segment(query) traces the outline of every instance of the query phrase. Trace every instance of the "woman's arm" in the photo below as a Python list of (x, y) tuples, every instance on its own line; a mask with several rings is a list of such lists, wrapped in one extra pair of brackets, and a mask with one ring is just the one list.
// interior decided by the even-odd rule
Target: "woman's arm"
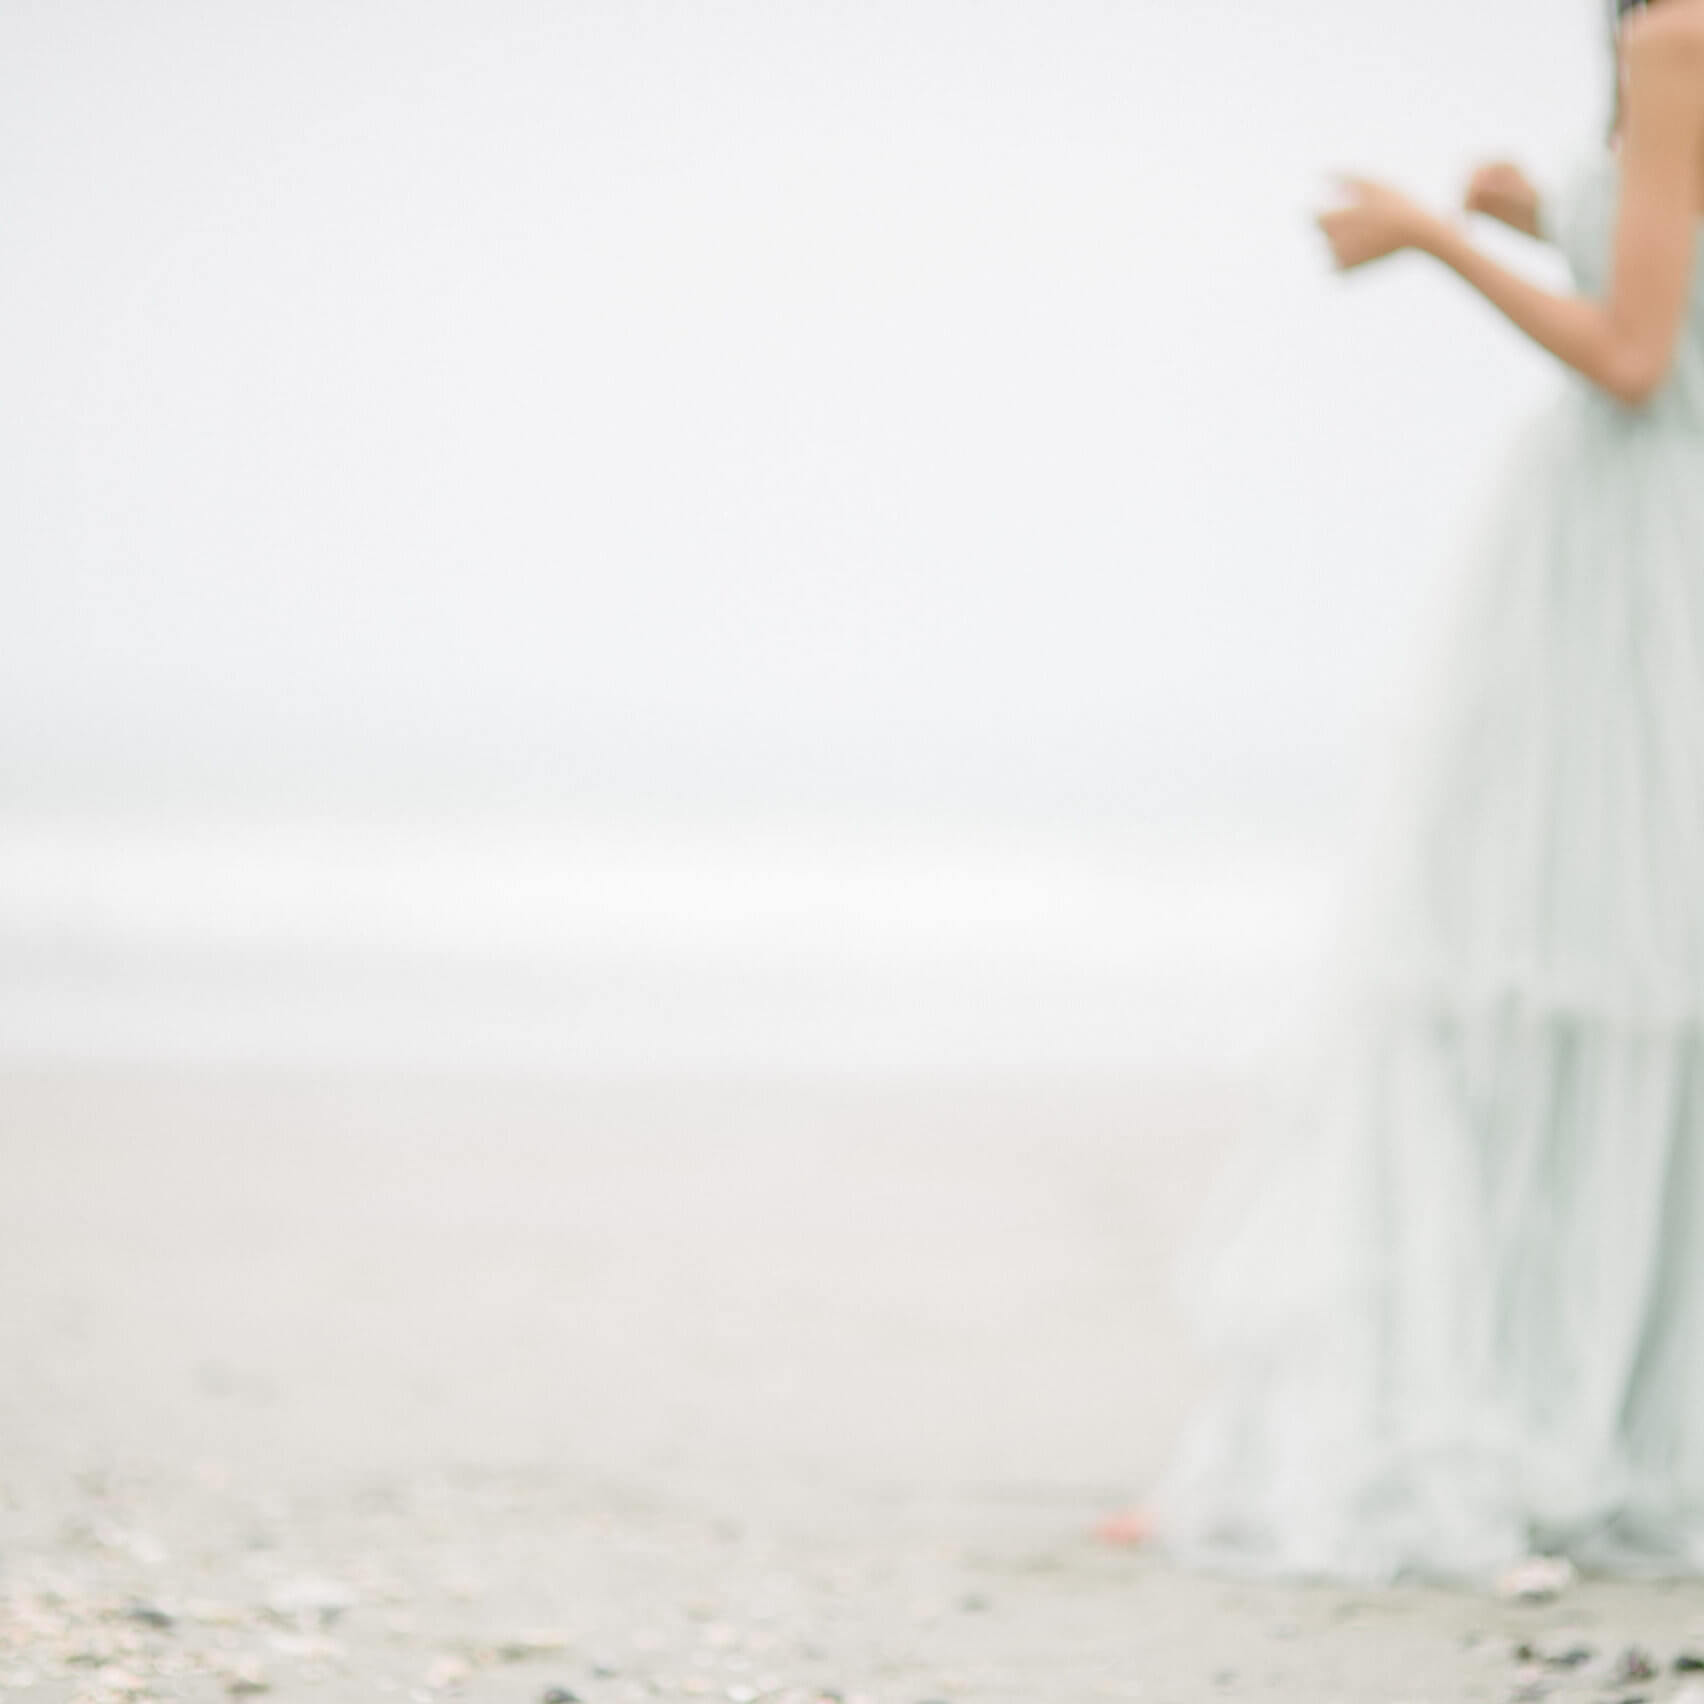
[(1542, 198), (1538, 190), (1519, 168), (1511, 162), (1497, 161), (1480, 166), (1471, 176), (1463, 201), (1464, 211), (1483, 214), (1538, 241), (1550, 241)]
[(1602, 300), (1541, 289), (1478, 250), (1455, 225), (1425, 212), (1384, 186), (1350, 178), (1359, 200), (1319, 218), (1342, 266), (1352, 266), (1407, 246), (1430, 254), (1450, 267), (1534, 341), (1620, 401), (1635, 406), (1651, 397), (1667, 375), (1688, 297), (1704, 162), (1704, 38), (1687, 17), (1678, 28), (1651, 12), (1626, 32), (1627, 100), (1621, 152), (1621, 189), (1609, 283)]

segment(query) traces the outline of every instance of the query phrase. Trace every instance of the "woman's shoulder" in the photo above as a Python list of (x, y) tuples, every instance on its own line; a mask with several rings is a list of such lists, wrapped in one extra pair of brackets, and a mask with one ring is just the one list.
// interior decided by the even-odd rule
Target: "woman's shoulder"
[(1704, 0), (1667, 0), (1661, 5), (1643, 7), (1632, 16), (1624, 27), (1622, 42), (1630, 69), (1639, 64), (1657, 65), (1704, 66)]
[(1665, 153), (1685, 137), (1684, 149), (1696, 158), (1696, 150), (1704, 147), (1704, 0), (1664, 0), (1663, 4), (1642, 9), (1631, 18), (1621, 40), (1625, 113), (1639, 129), (1649, 128), (1653, 137), (1661, 137)]

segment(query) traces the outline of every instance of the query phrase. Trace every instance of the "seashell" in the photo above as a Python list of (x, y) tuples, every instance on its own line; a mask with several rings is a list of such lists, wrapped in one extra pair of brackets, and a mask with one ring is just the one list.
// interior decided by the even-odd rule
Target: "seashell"
[(1524, 1559), (1507, 1569), (1496, 1582), (1496, 1595), (1506, 1599), (1525, 1602), (1543, 1602), (1555, 1598), (1575, 1583), (1577, 1576), (1573, 1563), (1564, 1557), (1537, 1556)]

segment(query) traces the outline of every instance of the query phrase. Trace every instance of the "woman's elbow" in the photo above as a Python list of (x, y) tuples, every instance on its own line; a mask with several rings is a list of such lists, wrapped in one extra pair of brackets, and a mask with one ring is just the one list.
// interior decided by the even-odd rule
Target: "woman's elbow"
[(1670, 352), (1626, 347), (1613, 352), (1600, 379), (1601, 386), (1615, 399), (1630, 407), (1641, 407), (1650, 401), (1666, 382), (1671, 358)]

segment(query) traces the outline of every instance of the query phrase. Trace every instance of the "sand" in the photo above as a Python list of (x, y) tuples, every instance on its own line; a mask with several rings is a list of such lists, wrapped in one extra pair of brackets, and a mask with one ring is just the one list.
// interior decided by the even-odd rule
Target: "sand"
[[(17, 1067), (0, 1074), (0, 1686), (24, 1700), (277, 1697), (615, 1701), (700, 1696), (736, 1704), (1115, 1699), (1417, 1700), (1672, 1697), (1688, 1682), (1672, 1665), (1704, 1627), (1704, 1587), (1586, 1582), (1536, 1606), (1446, 1591), (1258, 1587), (1190, 1576), (1091, 1536), (1098, 1517), (1139, 1493), (1199, 1386), (1164, 1275), (1229, 1135), (1269, 1090), (1257, 1079), (1060, 1076), (516, 1076)], [(1574, 1629), (1592, 1657), (1573, 1667), (1519, 1662), (1521, 1642)], [(1612, 1671), (1632, 1643), (1649, 1649), (1656, 1676), (1617, 1685)]]

